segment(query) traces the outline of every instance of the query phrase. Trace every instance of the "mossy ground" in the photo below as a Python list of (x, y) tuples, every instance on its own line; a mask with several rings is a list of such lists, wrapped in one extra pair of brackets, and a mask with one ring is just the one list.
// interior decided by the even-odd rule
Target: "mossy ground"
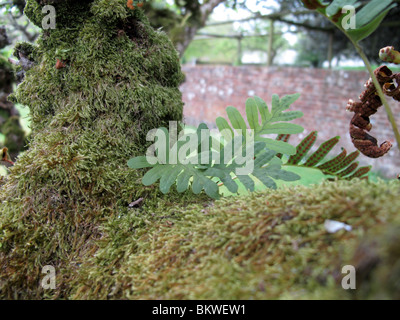
[[(45, 31), (34, 48), (27, 47), (36, 64), (27, 74), (14, 96), (14, 101), (30, 106), (32, 132), (28, 150), (20, 157), (8, 176), (1, 180), (0, 199), (0, 297), (15, 299), (29, 298), (140, 299), (195, 299), (240, 299), (353, 297), (340, 288), (340, 266), (352, 263), (352, 252), (367, 233), (373, 231), (380, 235), (380, 228), (398, 225), (399, 199), (400, 188), (398, 183), (332, 182), (313, 187), (297, 187), (259, 193), (212, 202), (204, 196), (178, 195), (175, 191), (166, 196), (160, 194), (155, 187), (144, 187), (140, 181), (143, 171), (129, 169), (126, 163), (129, 158), (143, 154), (146, 147), (145, 136), (149, 130), (182, 118), (182, 103), (178, 86), (182, 78), (177, 54), (165, 34), (153, 30), (140, 10), (128, 11), (125, 0), (106, 0), (84, 1), (66, 0), (55, 4), (59, 16), (57, 29)], [(374, 265), (377, 277), (367, 277), (359, 297), (369, 297), (377, 294), (375, 281), (394, 283), (389, 275), (399, 275), (397, 242), (394, 237), (374, 244), (373, 251), (381, 262)], [(323, 228), (324, 219), (334, 219), (353, 225), (354, 231), (329, 234)], [(56, 290), (45, 290), (40, 286), (44, 265), (53, 265), (56, 271)], [(41, 8), (36, 0), (28, 0), (25, 12), (34, 23), (41, 25)], [(130, 208), (128, 204), (140, 197), (144, 198), (142, 208)], [(398, 289), (391, 287), (381, 295), (396, 296)], [(57, 59), (65, 60), (65, 68), (55, 69)]]
[[(392, 298), (399, 295), (399, 268), (400, 256), (398, 241), (400, 202), (400, 186), (397, 181), (390, 183), (370, 183), (358, 180), (351, 182), (330, 182), (312, 187), (297, 186), (275, 191), (265, 191), (235, 198), (227, 198), (205, 205), (159, 207), (151, 211), (133, 208), (127, 215), (111, 219), (103, 225), (104, 237), (96, 254), (82, 265), (73, 283), (70, 298), (91, 299), (249, 299), (309, 299)], [(348, 264), (354, 265), (359, 273), (358, 290), (347, 291), (341, 288), (342, 267)], [(352, 226), (354, 231), (348, 232), (343, 230), (331, 235), (324, 228), (325, 219), (332, 219), (344, 222)], [(368, 254), (361, 258), (353, 253), (361, 244), (381, 262), (371, 267)], [(376, 240), (372, 246), (368, 241), (368, 236)], [(392, 229), (391, 237), (386, 236), (388, 229)], [(378, 237), (384, 237), (377, 246)]]

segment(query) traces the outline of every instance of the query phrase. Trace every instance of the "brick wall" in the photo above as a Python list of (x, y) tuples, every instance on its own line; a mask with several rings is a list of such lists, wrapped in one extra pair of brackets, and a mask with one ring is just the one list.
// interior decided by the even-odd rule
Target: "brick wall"
[[(280, 96), (298, 92), (302, 95), (292, 106), (292, 110), (300, 110), (304, 113), (304, 117), (295, 121), (304, 127), (306, 131), (297, 138), (292, 137), (290, 141), (296, 143), (303, 137), (313, 130), (319, 131), (318, 140), (314, 147), (318, 146), (322, 141), (335, 136), (341, 136), (341, 140), (334, 150), (339, 153), (341, 147), (346, 148), (349, 153), (355, 150), (348, 133), (349, 123), (353, 114), (345, 111), (348, 99), (357, 99), (359, 95), (364, 89), (364, 84), (368, 77), (367, 73), (362, 71), (335, 71), (315, 69), (268, 67), (197, 66), (184, 66), (183, 71), (186, 76), (186, 80), (181, 87), (185, 104), (184, 113), (186, 123), (193, 124), (204, 122), (212, 127), (217, 116), (227, 117), (224, 109), (230, 105), (237, 107), (243, 116), (245, 112), (245, 101), (249, 96), (258, 95), (270, 104), (271, 96), (275, 93)], [(392, 132), (383, 107), (370, 119), (374, 127), (370, 133), (378, 139), (379, 144), (386, 140), (393, 141), (394, 147), (387, 155), (379, 159), (370, 159), (360, 154), (360, 165), (373, 165), (373, 169), (389, 177), (393, 177), (400, 172), (400, 155)], [(392, 102), (392, 109), (397, 117), (397, 123), (400, 124), (400, 104)]]

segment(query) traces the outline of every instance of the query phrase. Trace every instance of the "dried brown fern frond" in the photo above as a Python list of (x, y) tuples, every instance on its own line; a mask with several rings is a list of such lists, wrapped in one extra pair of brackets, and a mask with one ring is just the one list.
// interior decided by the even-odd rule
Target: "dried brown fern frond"
[[(370, 122), (370, 117), (377, 112), (382, 105), (382, 102), (372, 81), (369, 79), (365, 85), (366, 88), (359, 97), (360, 101), (356, 102), (350, 99), (347, 105), (347, 110), (355, 113), (350, 123), (350, 136), (355, 147), (362, 153), (368, 157), (373, 158), (383, 157), (392, 147), (392, 143), (388, 141), (383, 142), (379, 147), (376, 138), (367, 133), (373, 128)], [(395, 100), (400, 101), (400, 73), (394, 73), (386, 66), (382, 66), (373, 71), (384, 93)]]

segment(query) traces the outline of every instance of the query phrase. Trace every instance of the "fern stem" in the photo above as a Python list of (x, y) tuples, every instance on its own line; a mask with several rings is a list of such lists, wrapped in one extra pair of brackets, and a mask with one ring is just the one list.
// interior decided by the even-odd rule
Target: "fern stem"
[(387, 114), (388, 119), (392, 127), (393, 132), (397, 143), (397, 147), (400, 152), (400, 136), (398, 128), (394, 118), (394, 116), (385, 96), (381, 87), (375, 75), (371, 65), (367, 57), (358, 42), (353, 40), (351, 36), (339, 25), (334, 22), (324, 13), (317, 9), (316, 11), (322, 15), (330, 21), (334, 25), (340, 30), (342, 31), (344, 35), (348, 38), (355, 48), (357, 52), (363, 61), (365, 66), (366, 67), (377, 90), (377, 92), (381, 100)]

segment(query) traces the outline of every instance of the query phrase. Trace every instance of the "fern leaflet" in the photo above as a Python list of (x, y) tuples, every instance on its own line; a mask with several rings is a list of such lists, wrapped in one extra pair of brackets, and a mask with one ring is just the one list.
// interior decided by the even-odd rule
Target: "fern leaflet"
[[(307, 155), (316, 141), (317, 135), (317, 131), (313, 131), (301, 141), (296, 148), (296, 154), (290, 156), (288, 160), (284, 165), (305, 167), (318, 169), (326, 175), (331, 175), (341, 179), (363, 178), (367, 178), (366, 174), (370, 171), (371, 167), (370, 166), (362, 167), (357, 170), (359, 163), (355, 161), (360, 153), (358, 150), (347, 155), (347, 152), (343, 147), (341, 152), (333, 158), (320, 164), (333, 148), (339, 141), (339, 137), (335, 137), (328, 140), (321, 144), (317, 150), (307, 157), (307, 159), (301, 162)], [(279, 135), (276, 139), (283, 139)]]

